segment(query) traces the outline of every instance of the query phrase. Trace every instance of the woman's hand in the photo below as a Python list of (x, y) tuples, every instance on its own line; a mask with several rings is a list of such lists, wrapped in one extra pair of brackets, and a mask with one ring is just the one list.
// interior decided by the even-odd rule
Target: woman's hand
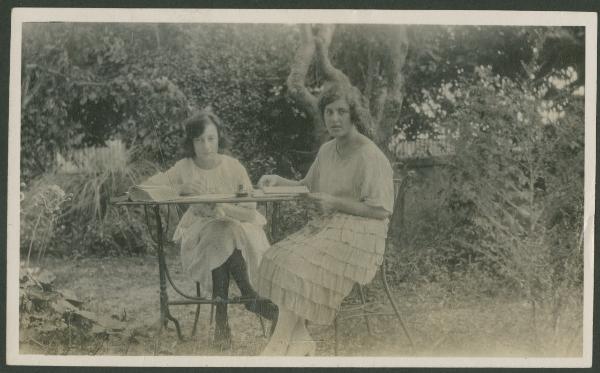
[(258, 182), (258, 187), (261, 188), (265, 186), (269, 187), (270, 186), (276, 186), (280, 184), (282, 179), (280, 176), (276, 175), (262, 175)]
[(323, 213), (331, 213), (337, 210), (336, 202), (337, 204), (337, 198), (329, 194), (325, 193), (320, 193), (309, 193), (305, 195), (306, 199)]
[(389, 217), (390, 213), (383, 208), (378, 206), (371, 206), (363, 202), (356, 201), (346, 198), (340, 197), (336, 197), (326, 193), (310, 193), (305, 196), (306, 200), (310, 202), (309, 208), (312, 207), (319, 209), (324, 214), (338, 212), (375, 219), (385, 219)]

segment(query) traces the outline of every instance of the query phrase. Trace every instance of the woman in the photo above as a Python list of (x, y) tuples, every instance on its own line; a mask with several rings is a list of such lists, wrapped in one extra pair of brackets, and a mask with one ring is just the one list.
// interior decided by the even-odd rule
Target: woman
[(393, 207), (393, 172), (389, 161), (373, 142), (359, 132), (356, 126), (363, 126), (359, 115), (360, 101), (350, 86), (333, 85), (326, 88), (319, 99), (319, 109), (332, 140), (322, 145), (314, 162), (303, 180), (295, 181), (275, 175), (264, 175), (259, 181), (259, 185), (289, 186), (306, 185), (311, 192), (307, 197), (322, 213), (301, 230), (271, 247), (265, 254), (259, 268), (257, 289), (260, 295), (273, 301), (279, 308), (278, 324), (262, 355), (307, 355), (314, 354), (316, 346), (305, 326), (306, 320), (319, 324), (331, 324), (344, 297), (348, 295), (355, 283), (365, 284), (371, 281), (383, 259), (388, 219)]
[[(255, 203), (239, 204), (194, 204), (189, 207), (176, 228), (173, 239), (180, 244), (182, 265), (188, 276), (199, 283), (203, 294), (207, 294), (212, 289), (213, 298), (228, 298), (229, 276), (232, 276), (244, 297), (256, 298), (257, 294), (252, 285), (255, 281), (257, 270), (263, 254), (269, 246), (263, 227), (266, 222), (265, 218), (257, 212)], [(172, 186), (181, 195), (220, 193), (235, 193), (241, 184), (245, 190), (252, 189), (252, 184), (244, 167), (235, 159), (220, 152), (220, 120), (216, 115), (208, 111), (203, 111), (184, 121), (186, 136), (184, 145), (187, 156), (165, 172), (156, 174), (143, 184)], [(217, 304), (216, 308), (214, 344), (222, 348), (230, 347), (231, 335), (227, 317), (227, 304)], [(245, 304), (246, 308), (272, 321), (277, 317), (277, 307), (266, 299)]]

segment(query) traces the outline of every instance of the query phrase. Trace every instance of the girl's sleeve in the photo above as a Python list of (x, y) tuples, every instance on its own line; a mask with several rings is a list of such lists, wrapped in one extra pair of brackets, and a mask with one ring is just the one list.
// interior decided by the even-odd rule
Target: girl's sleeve
[(144, 185), (151, 185), (172, 186), (177, 185), (183, 183), (181, 173), (182, 159), (165, 172), (160, 172), (152, 176), (142, 183)]
[(388, 159), (382, 154), (376, 154), (373, 159), (363, 163), (363, 171), (361, 174), (362, 178), (359, 182), (361, 186), (360, 189), (361, 201), (371, 206), (384, 208), (388, 212), (392, 213), (394, 201), (393, 171)]

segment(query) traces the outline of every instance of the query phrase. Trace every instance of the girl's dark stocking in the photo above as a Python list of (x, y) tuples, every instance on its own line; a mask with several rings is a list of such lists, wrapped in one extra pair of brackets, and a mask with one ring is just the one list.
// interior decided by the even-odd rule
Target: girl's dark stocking
[(277, 306), (267, 299), (263, 299), (259, 298), (257, 292), (252, 287), (249, 280), (247, 266), (245, 261), (239, 249), (236, 249), (227, 261), (229, 270), (244, 298), (252, 298), (252, 300), (244, 304), (246, 309), (272, 321), (276, 321), (278, 313), (278, 309)]
[[(214, 343), (222, 348), (229, 348), (231, 341), (231, 335), (230, 328), (228, 324), (227, 305), (226, 303), (217, 303), (215, 315), (215, 328)], [(229, 270), (228, 270), (227, 262), (212, 271), (213, 291), (213, 299), (228, 299), (229, 281)]]

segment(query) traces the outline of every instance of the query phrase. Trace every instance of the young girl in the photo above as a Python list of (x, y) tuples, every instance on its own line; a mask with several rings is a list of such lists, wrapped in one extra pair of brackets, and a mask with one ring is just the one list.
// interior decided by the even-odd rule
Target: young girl
[[(211, 289), (213, 298), (228, 298), (229, 276), (233, 277), (243, 297), (258, 297), (252, 285), (256, 280), (256, 274), (263, 254), (269, 246), (263, 227), (266, 222), (265, 218), (257, 212), (255, 203), (242, 203), (238, 204), (192, 204), (181, 219), (175, 231), (173, 240), (181, 245), (181, 259), (184, 271), (193, 280), (199, 282), (202, 293), (207, 294)], [(208, 111), (202, 111), (184, 122), (186, 134), (185, 145), (186, 156), (165, 172), (156, 174), (143, 184), (172, 186), (179, 195), (222, 193), (235, 193), (241, 184), (247, 190), (253, 188), (246, 170), (239, 161), (220, 152), (220, 120), (216, 115)], [(217, 304), (215, 319), (216, 323), (214, 343), (221, 348), (230, 347), (231, 335), (227, 317), (227, 304)], [(277, 319), (277, 307), (266, 299), (245, 304), (246, 308), (270, 320)]]

